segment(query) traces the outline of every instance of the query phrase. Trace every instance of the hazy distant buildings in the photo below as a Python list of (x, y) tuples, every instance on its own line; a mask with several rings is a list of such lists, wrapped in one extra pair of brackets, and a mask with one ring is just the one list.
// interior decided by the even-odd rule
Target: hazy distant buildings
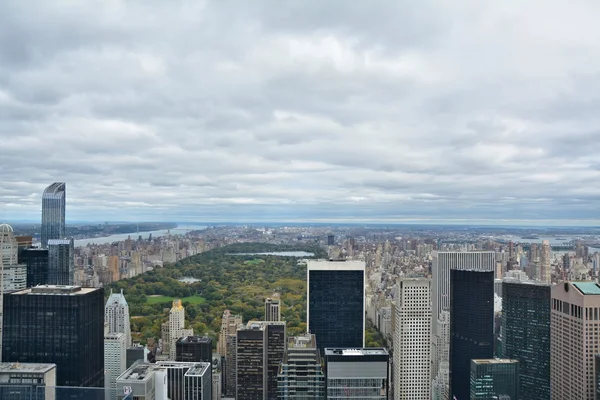
[(307, 266), (307, 323), (309, 332), (316, 335), (318, 348), (334, 347), (339, 348), (344, 347), (359, 348), (364, 347), (365, 334), (365, 263), (361, 261), (339, 261), (309, 260)]
[(550, 342), (551, 284), (504, 279), (503, 283), (502, 314), (502, 357), (519, 360), (520, 397), (529, 400), (548, 400), (550, 396)]
[(104, 331), (104, 301), (102, 288), (97, 289), (68, 286), (39, 286), (11, 293), (4, 296), (4, 343), (2, 359), (8, 362), (39, 363), (55, 363), (57, 367), (57, 386), (70, 386), (103, 387), (104, 379), (103, 335)]
[(65, 208), (66, 186), (65, 182), (55, 182), (45, 189), (42, 196), (42, 212), (41, 235), (41, 242), (42, 248), (47, 248), (48, 241), (54, 239), (62, 239), (66, 237), (65, 222)]
[(472, 359), (492, 359), (494, 354), (494, 271), (451, 269), (450, 274), (451, 283), (450, 320), (450, 380), (450, 399), (469, 399), (469, 393)]
[(325, 376), (321, 364), (321, 359), (319, 351), (316, 344), (316, 335), (308, 334), (301, 336), (289, 338), (286, 352), (277, 378), (278, 382), (278, 399), (313, 400), (325, 400)]
[(125, 342), (127, 347), (131, 346), (131, 333), (130, 324), (129, 307), (122, 290), (120, 293), (113, 293), (111, 289), (110, 295), (105, 306), (105, 321), (108, 325), (109, 333), (123, 333), (125, 336)]
[(47, 241), (48, 253), (48, 283), (52, 285), (72, 285), (74, 281), (74, 245), (72, 239), (51, 239)]
[(594, 358), (596, 354), (600, 354), (600, 285), (595, 282), (565, 282), (552, 287), (551, 292), (551, 326), (550, 345), (551, 349), (550, 364), (550, 391), (552, 400), (574, 399), (589, 400), (594, 400)]
[(402, 400), (430, 400), (431, 369), (431, 310), (430, 295), (431, 281), (427, 279), (418, 279), (406, 278), (399, 281), (396, 309), (394, 347), (394, 387), (395, 399)]
[(265, 301), (265, 321), (281, 321), (281, 303), (279, 298), (267, 298)]
[(389, 354), (385, 348), (362, 348), (348, 349), (326, 348), (324, 352), (326, 381), (326, 399), (389, 399)]
[(175, 344), (176, 352), (176, 357), (175, 361), (182, 362), (207, 362), (212, 363), (212, 341), (209, 337), (193, 336), (185, 336), (177, 340)]
[(280, 364), (284, 358), (286, 343), (286, 322), (273, 322), (253, 321), (237, 330), (237, 353), (236, 360), (237, 374), (236, 399), (260, 399), (269, 400), (278, 398), (277, 385), (277, 379)]
[(530, 400), (530, 398), (520, 396), (519, 391), (519, 363), (517, 360), (505, 359), (472, 359), (471, 364), (470, 389), (470, 400), (512, 400), (525, 399)]

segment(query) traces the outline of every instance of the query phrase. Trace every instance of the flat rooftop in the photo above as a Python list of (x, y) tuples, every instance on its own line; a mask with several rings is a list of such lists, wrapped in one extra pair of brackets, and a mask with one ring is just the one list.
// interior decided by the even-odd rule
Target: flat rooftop
[(177, 340), (177, 343), (205, 343), (207, 344), (212, 343), (212, 339), (208, 337), (196, 336), (186, 336), (188, 337), (183, 337)]
[(324, 348), (325, 355), (331, 355), (354, 356), (377, 355), (388, 355), (387, 349), (383, 348), (358, 348), (354, 349), (348, 348), (339, 349), (335, 348)]
[(18, 291), (11, 293), (11, 295), (82, 295), (87, 294), (94, 291), (99, 290), (99, 288), (83, 288), (79, 286), (63, 285), (38, 285), (38, 286)]
[(600, 295), (600, 286), (598, 283), (592, 282), (571, 282), (571, 284), (583, 294), (586, 295)]
[(210, 363), (201, 362), (199, 363), (195, 363), (185, 374), (185, 376), (202, 376), (210, 369), (212, 372), (212, 364)]
[(16, 363), (8, 362), (0, 363), (0, 374), (3, 373), (44, 373), (51, 370), (56, 368), (56, 364), (48, 363), (22, 363), (14, 362)]
[(330, 271), (328, 270), (353, 271), (355, 270), (360, 271), (364, 271), (367, 264), (363, 261), (349, 260), (351, 261), (343, 260), (307, 260), (307, 270), (323, 270)]
[(134, 363), (131, 367), (121, 374), (117, 379), (117, 381), (143, 381), (148, 380), (151, 376), (153, 371), (156, 367), (156, 364), (143, 363), (137, 362), (139, 363)]
[(487, 364), (510, 364), (517, 363), (520, 361), (513, 359), (474, 359), (473, 358), (472, 363), (480, 365)]

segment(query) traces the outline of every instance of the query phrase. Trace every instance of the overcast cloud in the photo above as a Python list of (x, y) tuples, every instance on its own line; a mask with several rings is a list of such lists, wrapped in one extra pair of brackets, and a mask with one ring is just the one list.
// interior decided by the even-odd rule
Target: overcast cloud
[(501, 220), (599, 223), (600, 207), (600, 1), (545, 0), (484, 2), (477, 0), (276, 1), (272, 0), (165, 1), (133, 0), (63, 1), (3, 0), (0, 9), (0, 220), (39, 220), (43, 187), (54, 181), (67, 181), (68, 220), (256, 221), (261, 220)]

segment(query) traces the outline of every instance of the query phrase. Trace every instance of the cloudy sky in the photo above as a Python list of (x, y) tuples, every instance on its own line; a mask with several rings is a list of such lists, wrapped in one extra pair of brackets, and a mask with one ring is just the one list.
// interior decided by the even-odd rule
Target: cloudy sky
[(600, 224), (600, 2), (579, 0), (479, 1), (405, 0), (335, 1), (217, 0), (213, 1), (117, 0), (2, 0), (0, 4), (0, 220), (40, 220), (42, 189), (53, 181), (67, 181), (67, 220), (283, 221), (496, 221), (529, 223)]

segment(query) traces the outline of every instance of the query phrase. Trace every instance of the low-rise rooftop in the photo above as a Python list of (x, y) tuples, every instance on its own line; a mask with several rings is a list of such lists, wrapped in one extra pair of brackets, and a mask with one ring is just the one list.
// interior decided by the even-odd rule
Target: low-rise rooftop
[(357, 349), (349, 348), (344, 348), (340, 349), (334, 348), (326, 348), (324, 351), (326, 355), (331, 355), (354, 356), (379, 355), (388, 355), (387, 349), (383, 348), (355, 348)]
[(44, 373), (51, 370), (56, 368), (56, 364), (48, 363), (34, 363), (4, 362), (0, 364), (0, 374), (5, 373)]
[(571, 282), (573, 286), (583, 294), (586, 295), (600, 295), (600, 286), (598, 283), (594, 282)]
[(11, 295), (82, 295), (87, 294), (94, 291), (99, 290), (99, 288), (84, 288), (80, 286), (68, 285), (40, 285), (25, 289), (11, 293)]

